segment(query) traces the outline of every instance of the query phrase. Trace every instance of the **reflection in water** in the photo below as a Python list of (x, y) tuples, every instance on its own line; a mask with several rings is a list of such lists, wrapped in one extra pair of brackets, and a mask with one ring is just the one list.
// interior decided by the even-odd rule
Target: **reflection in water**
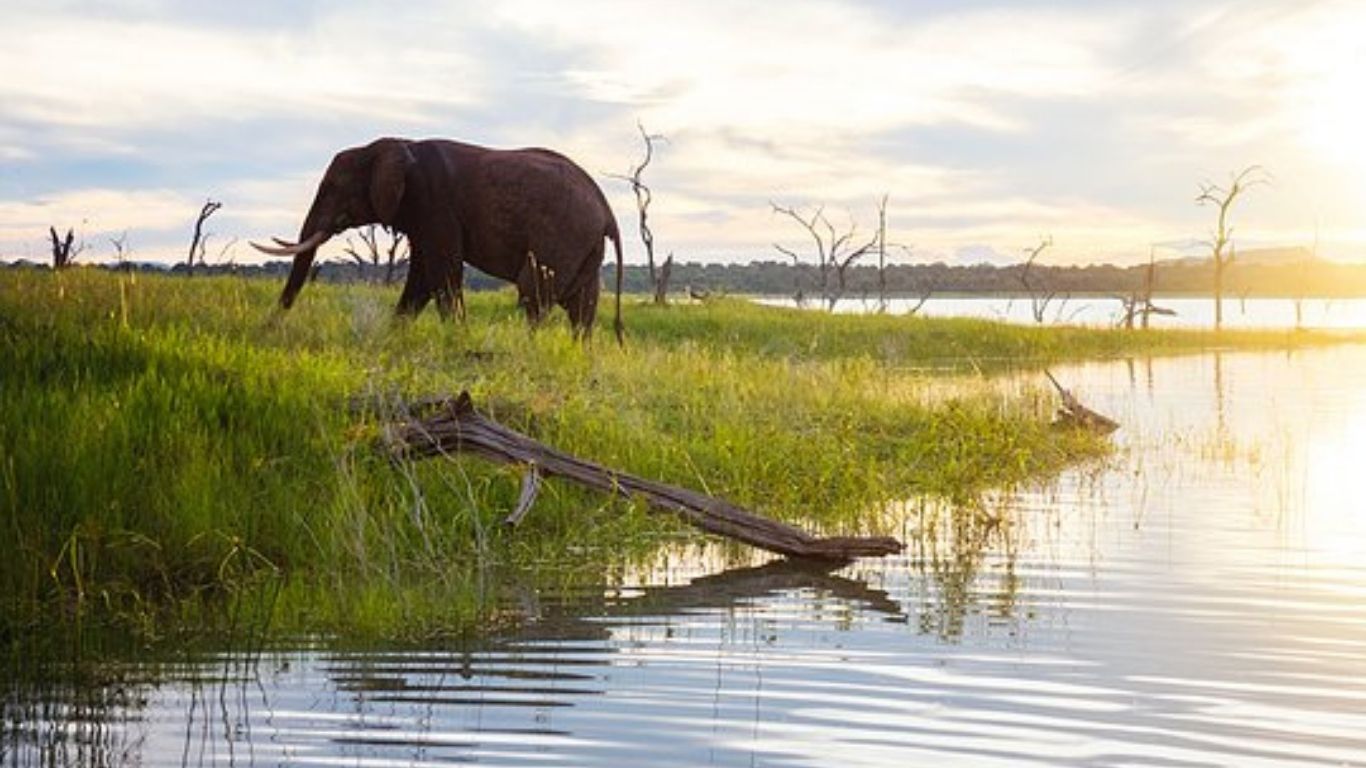
[(1366, 452), (1366, 348), (1284, 354), (1229, 354), (1077, 366), (1058, 373), (1092, 406), (1123, 421), (1116, 458), (1105, 466), (1077, 469), (1045, 488), (1000, 495), (957, 510), (916, 499), (897, 506), (910, 547), (901, 557), (830, 570), (777, 562), (722, 569), (730, 550), (673, 551), (611, 586), (566, 592), (528, 587), (514, 602), (527, 616), (523, 625), (481, 644), (458, 648), (350, 649), (298, 646), (254, 656), (222, 652), (167, 661), (96, 665), (99, 677), (71, 685), (6, 692), (2, 763), (305, 765), (563, 764), (640, 765), (857, 765), (954, 764), (1336, 765), (1361, 763), (1366, 753), (1366, 516), (1357, 472)]

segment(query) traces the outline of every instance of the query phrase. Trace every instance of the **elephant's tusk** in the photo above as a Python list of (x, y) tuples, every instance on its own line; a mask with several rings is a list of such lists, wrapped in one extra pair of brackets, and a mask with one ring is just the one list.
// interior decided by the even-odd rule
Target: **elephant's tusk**
[(301, 243), (295, 244), (290, 244), (278, 238), (271, 238), (277, 243), (278, 247), (264, 245), (254, 242), (250, 242), (253, 247), (266, 254), (278, 256), (290, 256), (316, 248), (328, 239), (329, 235), (323, 231), (319, 231)]

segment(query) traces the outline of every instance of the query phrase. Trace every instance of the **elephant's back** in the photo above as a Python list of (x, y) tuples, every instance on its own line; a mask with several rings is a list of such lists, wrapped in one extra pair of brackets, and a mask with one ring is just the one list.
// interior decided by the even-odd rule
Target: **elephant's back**
[(525, 148), (510, 150), (490, 150), (481, 158), (481, 189), (498, 197), (512, 198), (541, 209), (580, 220), (602, 219), (603, 226), (611, 215), (602, 192), (591, 176), (569, 158), (555, 151), (543, 148)]

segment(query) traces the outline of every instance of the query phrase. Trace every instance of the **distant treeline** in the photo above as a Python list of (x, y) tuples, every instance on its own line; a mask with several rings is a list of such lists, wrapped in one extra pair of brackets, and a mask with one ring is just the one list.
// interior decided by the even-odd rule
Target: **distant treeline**
[[(1226, 274), (1226, 296), (1366, 296), (1366, 266), (1307, 260), (1303, 262), (1233, 264)], [(819, 276), (815, 267), (770, 261), (731, 264), (676, 264), (671, 275), (672, 289), (753, 294), (794, 296), (799, 289), (809, 299), (819, 295)], [(1026, 293), (1021, 277), (1023, 265), (999, 266), (986, 265), (958, 266), (939, 263), (887, 266), (884, 289), (892, 296), (919, 296), (928, 293)], [(1030, 269), (1028, 280), (1036, 289), (1064, 294), (1127, 294), (1144, 288), (1148, 266), (1121, 267), (1107, 264), (1079, 267), (1035, 266)], [(1153, 291), (1162, 294), (1209, 294), (1214, 276), (1209, 261), (1160, 261), (1153, 269)], [(876, 266), (857, 265), (847, 270), (845, 297), (876, 297), (879, 293), (879, 276)], [(647, 268), (628, 264), (623, 275), (626, 290), (640, 294), (651, 290)], [(613, 264), (604, 269), (609, 286), (616, 270)]]
[[(1226, 275), (1226, 296), (1366, 296), (1366, 266), (1308, 259), (1302, 260), (1234, 262)], [(819, 276), (815, 267), (772, 261), (741, 263), (678, 263), (672, 268), (671, 287), (672, 291), (793, 296), (799, 291), (812, 300), (819, 296)], [(999, 266), (985, 265), (958, 266), (936, 263), (888, 265), (885, 274), (885, 290), (889, 296), (918, 296), (928, 293), (1023, 293), (1022, 265)], [(1062, 294), (1125, 294), (1143, 289), (1148, 266), (1097, 265), (1060, 267), (1035, 264), (1030, 270), (1028, 280), (1037, 289)], [(1152, 278), (1156, 294), (1209, 294), (1212, 283), (1212, 267), (1207, 260), (1175, 260), (1156, 263)], [(316, 279), (327, 282), (384, 281), (385, 266), (361, 265), (349, 262), (324, 262), (316, 268)], [(242, 265), (228, 264), (195, 266), (195, 275), (220, 274), (285, 278), (291, 266), (286, 260), (261, 264)], [(856, 265), (847, 270), (845, 296), (850, 298), (875, 297), (879, 295), (879, 276), (876, 266)], [(626, 292), (647, 294), (652, 288), (645, 265), (626, 265), (624, 279)], [(507, 286), (469, 267), (465, 278), (469, 290), (488, 290)], [(157, 264), (102, 265), (103, 268), (186, 274), (183, 263), (173, 267)], [(609, 288), (615, 282), (615, 264), (604, 265), (604, 281)], [(407, 269), (406, 262), (398, 264), (392, 277), (401, 284)], [(42, 266), (22, 261), (7, 266), (36, 268)]]

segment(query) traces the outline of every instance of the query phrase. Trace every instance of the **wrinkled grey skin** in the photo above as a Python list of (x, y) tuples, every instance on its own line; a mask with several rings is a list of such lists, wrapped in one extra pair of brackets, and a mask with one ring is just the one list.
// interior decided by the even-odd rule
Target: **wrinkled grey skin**
[[(605, 238), (613, 240), (617, 261), (616, 333), (620, 340), (621, 243), (616, 220), (599, 186), (580, 167), (562, 155), (546, 149), (497, 150), (451, 141), (384, 138), (337, 154), (326, 171), (300, 231), (300, 243), (321, 231), (330, 236), (352, 227), (381, 223), (407, 235), (411, 251), (408, 277), (397, 306), (399, 315), (416, 315), (434, 298), (443, 317), (448, 317), (460, 300), (464, 263), (469, 262), (489, 275), (514, 283), (529, 320), (535, 324), (556, 303), (564, 308), (576, 333), (588, 334), (595, 319)], [(297, 253), (279, 303), (288, 310), (306, 281), (317, 247)]]

